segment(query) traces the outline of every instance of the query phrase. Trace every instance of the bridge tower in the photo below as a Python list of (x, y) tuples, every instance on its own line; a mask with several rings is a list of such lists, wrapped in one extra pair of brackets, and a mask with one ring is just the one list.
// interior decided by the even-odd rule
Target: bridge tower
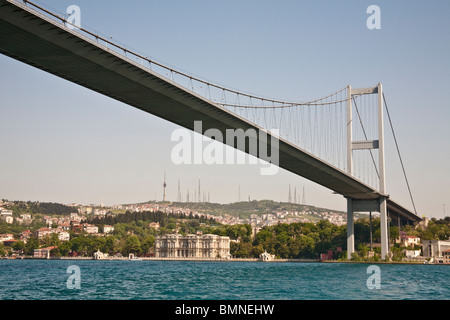
[[(381, 243), (381, 258), (384, 259), (389, 251), (388, 236), (387, 200), (385, 178), (384, 134), (384, 128), (383, 117), (384, 109), (383, 102), (382, 85), (380, 82), (376, 87), (372, 88), (354, 89), (349, 85), (347, 89), (347, 170), (350, 175), (353, 175), (353, 150), (378, 149), (379, 158), (378, 160), (379, 192), (381, 196), (375, 200), (355, 199), (347, 196), (347, 256), (349, 260), (352, 254), (355, 250), (354, 239), (354, 212), (371, 212), (375, 211), (380, 213)], [(353, 96), (363, 94), (377, 94), (378, 98), (378, 140), (353, 141), (353, 120), (352, 116), (353, 104)]]

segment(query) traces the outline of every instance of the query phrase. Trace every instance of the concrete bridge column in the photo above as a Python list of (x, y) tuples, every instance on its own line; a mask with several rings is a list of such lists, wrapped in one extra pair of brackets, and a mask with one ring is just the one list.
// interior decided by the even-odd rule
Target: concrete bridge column
[(389, 227), (387, 214), (386, 197), (380, 197), (380, 221), (381, 243), (381, 258), (384, 259), (389, 251), (388, 235), (388, 231)]
[(350, 259), (352, 254), (355, 250), (354, 241), (354, 220), (353, 203), (353, 199), (351, 198), (347, 198), (347, 258)]
[[(384, 136), (383, 105), (382, 86), (380, 82), (378, 85), (378, 119), (379, 151), (379, 190), (382, 195), (386, 194), (385, 164), (384, 147)], [(384, 196), (380, 196), (379, 200), (380, 206), (380, 214), (381, 248), (381, 258), (385, 259), (388, 252), (389, 252), (388, 233), (389, 224), (387, 214), (387, 198)]]

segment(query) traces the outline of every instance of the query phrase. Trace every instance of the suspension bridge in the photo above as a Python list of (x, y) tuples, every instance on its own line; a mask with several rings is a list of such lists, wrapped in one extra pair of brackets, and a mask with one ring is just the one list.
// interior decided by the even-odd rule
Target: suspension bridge
[[(270, 99), (227, 88), (171, 68), (97, 34), (68, 22), (67, 16), (54, 13), (29, 1), (11, 0), (0, 0), (0, 53), (169, 121), (194, 131), (194, 121), (202, 121), (202, 135), (209, 129), (217, 129), (225, 135), (227, 129), (264, 130), (268, 135), (267, 144), (276, 141), (280, 167), (325, 187), (347, 198), (347, 251), (349, 258), (354, 250), (353, 212), (380, 212), (381, 251), (383, 259), (389, 251), (388, 228), (390, 218), (399, 224), (414, 223), (422, 220), (417, 214), (406, 176), (403, 168), (414, 211), (392, 200), (386, 192), (384, 145), (384, 116), (385, 110), (395, 137), (381, 83), (369, 88), (353, 88), (349, 86), (319, 99), (301, 102)], [(247, 153), (251, 152), (249, 144), (238, 144), (234, 141), (226, 141), (228, 145)], [(267, 160), (259, 149), (254, 156)], [(279, 130), (277, 135), (272, 134), (273, 129)]]

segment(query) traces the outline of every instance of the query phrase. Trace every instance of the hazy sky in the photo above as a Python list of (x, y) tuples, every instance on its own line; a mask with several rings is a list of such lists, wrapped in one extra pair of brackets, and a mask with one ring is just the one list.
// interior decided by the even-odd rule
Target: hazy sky
[[(108, 36), (156, 60), (219, 84), (272, 98), (300, 101), (321, 97), (351, 84), (354, 88), (371, 86), (382, 83), (419, 215), (443, 217), (445, 204), (450, 214), (450, 18), (450, 2), (446, 1), (222, 1), (201, 0), (133, 1), (46, 0), (37, 2), (63, 14), (72, 3), (81, 7), (81, 23), (83, 27)], [(0, 56), (0, 151), (0, 199), (21, 200), (111, 204), (161, 200), (164, 169), (167, 173), (168, 200), (176, 200), (178, 179), (180, 179), (183, 200), (189, 187), (191, 199), (200, 178), (202, 191), (209, 192), (211, 201), (225, 203), (237, 201), (239, 187), (241, 199), (271, 199), (277, 201), (287, 201), (289, 184), (300, 196), (304, 186), (307, 204), (344, 210), (347, 203), (343, 197), (281, 169), (276, 176), (261, 176), (258, 165), (174, 165), (171, 160), (171, 151), (175, 144), (169, 139), (178, 126), (4, 56)], [(386, 126), (387, 190), (394, 200), (412, 208), (391, 134)], [(368, 5), (377, 4), (381, 10), (381, 30), (369, 30), (366, 25)]]

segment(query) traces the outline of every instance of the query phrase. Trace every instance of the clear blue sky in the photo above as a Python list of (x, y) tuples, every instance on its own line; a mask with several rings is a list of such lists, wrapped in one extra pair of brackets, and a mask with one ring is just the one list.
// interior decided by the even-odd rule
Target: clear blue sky
[[(443, 217), (443, 205), (450, 215), (450, 62), (450, 1), (205, 1), (120, 1), (46, 0), (37, 2), (62, 13), (69, 5), (76, 4), (81, 8), (82, 26), (108, 36), (150, 57), (208, 80), (247, 92), (280, 99), (302, 101), (326, 95), (350, 84), (354, 87), (368, 87), (382, 81), (415, 201), (420, 215)], [(162, 199), (163, 170), (167, 170), (168, 200), (176, 200), (178, 178), (185, 198), (187, 188), (193, 193), (200, 178), (202, 190), (209, 191), (212, 202), (237, 202), (239, 185), (242, 199), (270, 199), (287, 202), (289, 183), (299, 194), (305, 185), (307, 204), (345, 210), (345, 198), (283, 170), (275, 176), (260, 176), (259, 167), (247, 165), (173, 165), (170, 155), (174, 143), (170, 141), (171, 134), (178, 126), (6, 57), (0, 55), (0, 147), (0, 197), (12, 200), (37, 200), (42, 201), (117, 204)], [(391, 134), (386, 127), (387, 189), (394, 199), (412, 209)], [(370, 30), (366, 28), (367, 6), (377, 4), (381, 10), (381, 30)]]

